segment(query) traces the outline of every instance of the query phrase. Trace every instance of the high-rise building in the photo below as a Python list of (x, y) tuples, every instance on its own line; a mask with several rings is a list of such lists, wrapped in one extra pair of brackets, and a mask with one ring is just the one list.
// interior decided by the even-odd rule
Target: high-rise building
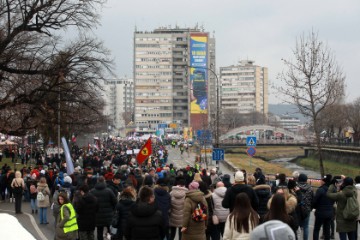
[(225, 67), (220, 67), (221, 94), (221, 109), (225, 110), (228, 109), (232, 109), (236, 110), (240, 113), (248, 113), (257, 112), (263, 114), (263, 116), (267, 116), (268, 112), (268, 68), (254, 65), (254, 61), (244, 60), (239, 62), (239, 64)]
[(104, 81), (103, 86), (105, 92), (104, 97), (106, 103), (104, 111), (104, 114), (108, 116), (109, 122), (108, 126), (115, 128), (111, 130), (114, 130), (118, 132), (123, 136), (125, 135), (125, 129), (127, 124), (133, 120), (134, 110), (134, 84), (133, 79), (125, 78), (119, 79), (109, 79)]
[[(194, 117), (200, 114), (206, 115), (206, 122), (213, 99), (208, 100), (209, 96), (209, 92), (213, 92), (215, 77), (207, 71), (210, 68), (215, 70), (215, 40), (208, 35), (210, 34), (197, 27), (193, 28), (158, 28), (151, 32), (134, 31), (134, 74), (135, 96), (135, 123), (138, 132), (154, 132), (160, 128), (164, 128), (164, 131), (181, 132), (183, 127), (195, 127), (198, 118)], [(202, 104), (201, 111), (192, 111), (192, 106), (198, 107)], [(195, 81), (196, 85), (192, 84), (195, 74), (197, 78)]]

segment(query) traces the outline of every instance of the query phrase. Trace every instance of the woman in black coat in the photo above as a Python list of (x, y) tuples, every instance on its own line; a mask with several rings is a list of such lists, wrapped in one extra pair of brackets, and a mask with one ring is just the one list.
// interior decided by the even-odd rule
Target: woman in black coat
[(117, 232), (113, 239), (117, 239), (122, 240), (125, 233), (125, 230), (127, 226), (127, 223), (131, 208), (135, 205), (136, 201), (136, 190), (132, 187), (128, 187), (123, 190), (123, 191), (120, 196), (120, 199), (116, 207), (116, 210), (118, 214), (118, 225), (113, 227), (117, 228)]
[(79, 194), (75, 194), (74, 201), (74, 207), (77, 214), (77, 220), (79, 235), (80, 239), (94, 239), (94, 232), (96, 225), (96, 214), (99, 208), (98, 203), (96, 197), (89, 193), (89, 187), (86, 185), (84, 185), (79, 188)]
[(96, 224), (97, 230), (98, 240), (103, 240), (103, 230), (105, 226), (107, 228), (109, 232), (112, 219), (117, 202), (117, 200), (114, 194), (110, 189), (106, 187), (105, 178), (102, 176), (98, 178), (98, 182), (96, 184), (94, 188), (90, 193), (94, 195), (97, 198), (99, 206), (99, 210), (96, 215)]

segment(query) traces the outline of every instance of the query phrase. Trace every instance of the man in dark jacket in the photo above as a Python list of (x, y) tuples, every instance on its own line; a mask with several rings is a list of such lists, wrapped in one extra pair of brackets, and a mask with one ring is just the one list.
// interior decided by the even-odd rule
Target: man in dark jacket
[(167, 186), (166, 182), (163, 178), (159, 178), (154, 190), (155, 200), (155, 204), (157, 207), (162, 213), (162, 217), (165, 230), (165, 234), (167, 239), (170, 239), (169, 230), (169, 212), (171, 205), (171, 197), (169, 193), (169, 189)]
[(115, 196), (118, 197), (119, 193), (123, 190), (123, 187), (121, 181), (121, 175), (117, 173), (113, 176), (112, 180), (108, 181), (107, 182), (107, 187), (112, 190)]
[(98, 178), (98, 181), (94, 188), (95, 189), (92, 189), (90, 193), (94, 195), (97, 198), (99, 206), (99, 209), (96, 215), (96, 219), (97, 235), (98, 240), (103, 240), (103, 231), (105, 226), (108, 230), (108, 234), (109, 233), (111, 223), (114, 212), (117, 202), (117, 200), (114, 194), (111, 190), (112, 189), (107, 188), (105, 182), (105, 178), (102, 176)]
[(302, 194), (302, 200), (301, 204), (302, 212), (301, 216), (302, 215), (299, 219), (299, 224), (303, 233), (303, 240), (308, 240), (309, 232), (309, 226), (310, 214), (312, 209), (313, 195), (314, 197), (313, 191), (311, 185), (307, 183), (308, 178), (306, 174), (301, 173), (299, 176), (298, 181), (298, 187), (299, 187)]
[(313, 240), (319, 240), (319, 232), (322, 225), (323, 225), (323, 231), (325, 240), (333, 239), (334, 239), (334, 233), (330, 234), (330, 225), (334, 214), (333, 210), (334, 200), (332, 200), (326, 196), (327, 191), (329, 186), (331, 182), (332, 176), (328, 173), (321, 181), (321, 186), (317, 190), (313, 200), (313, 208), (316, 208), (315, 215), (315, 222), (313, 234)]
[(137, 204), (132, 208), (129, 216), (125, 235), (126, 239), (137, 240), (155, 240), (164, 239), (164, 229), (162, 215), (160, 211), (156, 207), (154, 203), (155, 198), (153, 189), (147, 186), (141, 188), (139, 195), (139, 200)]
[(81, 240), (94, 239), (94, 232), (96, 224), (96, 214), (99, 208), (97, 200), (89, 191), (89, 187), (86, 185), (84, 185), (79, 188), (80, 196), (74, 200), (74, 207), (77, 214), (77, 219), (79, 238)]
[(237, 194), (243, 192), (247, 194), (251, 200), (251, 204), (253, 209), (256, 211), (258, 210), (259, 201), (257, 196), (253, 188), (245, 184), (245, 180), (244, 173), (241, 171), (237, 171), (235, 174), (234, 180), (235, 182), (233, 186), (227, 189), (225, 196), (222, 202), (222, 206), (225, 208), (229, 208), (229, 209), (231, 213), (234, 207), (235, 201)]

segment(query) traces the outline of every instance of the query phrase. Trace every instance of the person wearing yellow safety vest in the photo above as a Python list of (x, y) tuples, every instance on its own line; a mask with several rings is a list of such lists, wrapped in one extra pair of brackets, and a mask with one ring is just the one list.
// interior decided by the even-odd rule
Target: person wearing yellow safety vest
[(78, 228), (76, 216), (76, 213), (73, 206), (72, 205), (69, 200), (66, 193), (60, 192), (57, 200), (60, 206), (60, 211), (56, 228), (55, 236), (55, 240), (76, 240), (78, 235), (77, 232)]

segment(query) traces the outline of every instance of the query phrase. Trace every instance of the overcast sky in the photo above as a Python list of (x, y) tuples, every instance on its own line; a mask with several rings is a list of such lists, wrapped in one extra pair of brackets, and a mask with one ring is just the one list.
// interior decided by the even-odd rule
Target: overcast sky
[[(95, 31), (98, 37), (103, 40), (106, 47), (110, 49), (115, 60), (117, 76), (121, 77), (125, 76), (132, 77), (133, 45), (133, 36), (135, 25), (139, 31), (151, 31), (161, 26), (193, 27), (197, 24), (204, 26), (205, 30), (216, 36), (216, 48), (217, 68), (233, 64), (242, 59), (253, 59), (257, 65), (268, 67), (270, 84), (277, 84), (276, 75), (283, 70), (282, 58), (288, 59), (292, 57), (291, 52), (295, 45), (295, 40), (303, 33), (307, 33), (313, 29), (319, 33), (319, 38), (328, 44), (346, 75), (346, 101), (349, 102), (360, 96), (359, 60), (360, 56), (360, 0), (341, 1), (337, 0), (304, 0), (300, 1), (278, 0), (222, 0), (185, 0), (181, 1), (169, 0), (109, 0), (101, 13), (102, 17), (100, 26)], [(272, 89), (270, 89), (270, 103), (279, 103)]]

